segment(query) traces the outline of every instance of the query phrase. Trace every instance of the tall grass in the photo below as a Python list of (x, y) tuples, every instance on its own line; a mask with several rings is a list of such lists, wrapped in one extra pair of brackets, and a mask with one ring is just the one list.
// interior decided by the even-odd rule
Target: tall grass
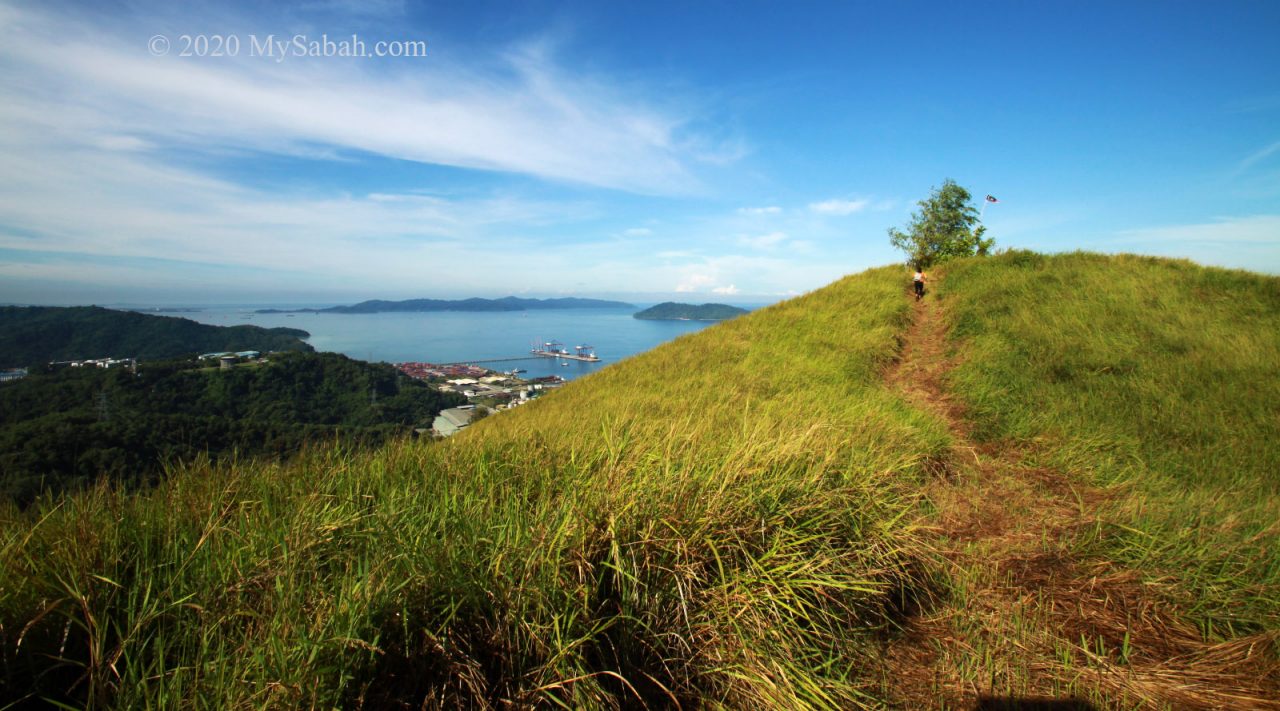
[(132, 495), (102, 488), (20, 510), (0, 509), (0, 695), (10, 701), (130, 708), (185, 706), (225, 708), (554, 705), (577, 708), (688, 705), (711, 707), (855, 707), (878, 682), (865, 668), (877, 633), (925, 583), (906, 514), (927, 459), (941, 457), (948, 446), (945, 426), (899, 401), (881, 382), (880, 370), (895, 357), (909, 314), (897, 269), (884, 269), (847, 278), (825, 289), (704, 330), (600, 371), (522, 409), (492, 417), (445, 443), (398, 442), (372, 453), (318, 445), (287, 465), (195, 463), (180, 467), (153, 491)]
[(1280, 629), (1280, 360), (1280, 279), (1165, 259), (1080, 253), (1050, 256), (1017, 251), (994, 258), (953, 263), (940, 290), (961, 358), (952, 378), (957, 391), (972, 407), (982, 436), (1019, 441), (1054, 466), (1121, 486), (1101, 546), (1102, 555), (1145, 571), (1149, 581), (1171, 583), (1170, 592), (1212, 639), (1248, 630)]

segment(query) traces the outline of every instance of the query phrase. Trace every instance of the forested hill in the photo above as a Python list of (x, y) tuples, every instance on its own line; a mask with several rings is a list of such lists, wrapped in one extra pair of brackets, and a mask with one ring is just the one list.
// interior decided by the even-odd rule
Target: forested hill
[(288, 454), (312, 439), (375, 443), (419, 425), (428, 425), (441, 409), (465, 403), (462, 396), (438, 392), (402, 375), (389, 365), (367, 363), (331, 353), (279, 353), (262, 363), (245, 364), (228, 370), (205, 367), (194, 361), (143, 362), (135, 375), (127, 369), (67, 368), (52, 372), (37, 372), (0, 388), (0, 496), (25, 501), (42, 489), (60, 490), (102, 476), (127, 483), (156, 477), (165, 461), (189, 460), (197, 456)]
[(710, 303), (698, 305), (673, 302), (664, 302), (634, 314), (634, 318), (645, 320), (722, 320), (731, 318), (748, 312), (748, 310), (724, 304)]
[(201, 324), (185, 318), (150, 315), (91, 306), (83, 307), (11, 307), (0, 307), (0, 367), (33, 366), (53, 361), (110, 357), (155, 360), (206, 352), (251, 350), (268, 351), (313, 351), (312, 347), (301, 339), (309, 337), (309, 333), (300, 329), (282, 328), (267, 329), (249, 325), (226, 327)]

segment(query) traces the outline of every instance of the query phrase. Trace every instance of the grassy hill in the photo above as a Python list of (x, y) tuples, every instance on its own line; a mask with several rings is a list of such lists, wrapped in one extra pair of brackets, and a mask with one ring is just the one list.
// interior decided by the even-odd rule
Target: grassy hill
[[(1273, 662), (1277, 617), (1276, 510), (1279, 280), (1159, 260), (1018, 254), (948, 266), (925, 305), (937, 312), (939, 381), (955, 392), (932, 392), (930, 406), (888, 373), (913, 357), (923, 312), (908, 299), (902, 269), (877, 269), (688, 336), (600, 371), (524, 408), (489, 419), (443, 443), (396, 442), (370, 454), (317, 445), (287, 465), (188, 464), (145, 495), (99, 490), (0, 513), (0, 697), (117, 707), (192, 705), (236, 708), (477, 706), (843, 708), (899, 703), (917, 677), (925, 702), (953, 687), (998, 697), (1044, 691), (1118, 707), (1160, 707), (1166, 697), (1111, 684), (1160, 650), (1094, 650), (1094, 639), (1057, 626), (1055, 584), (1024, 585), (1007, 597), (973, 595), (967, 559), (950, 551), (977, 537), (948, 516), (985, 502), (963, 496), (998, 448), (1014, 450), (1042, 477), (1086, 524), (1050, 529), (1067, 554), (1120, 567), (1169, 613), (1200, 627), (1206, 645), (1247, 640), (1250, 664)], [(1008, 598), (1018, 605), (994, 616), (1026, 628), (990, 636), (985, 603)], [(1060, 646), (1005, 645), (1046, 634)], [(992, 574), (1003, 591), (1017, 575), (1000, 567)]]
[(1052, 257), (1016, 252), (997, 259), (963, 262), (950, 269), (941, 294), (963, 356), (952, 376), (956, 392), (969, 403), (984, 439), (1008, 438), (1033, 447), (1045, 464), (1081, 474), (1124, 493), (1111, 503), (1099, 544), (1113, 561), (1141, 568), (1165, 580), (1209, 636), (1239, 630), (1280, 629), (1280, 412), (1280, 279), (1245, 272), (1200, 267), (1189, 262), (1131, 256), (1108, 257), (1081, 253)]

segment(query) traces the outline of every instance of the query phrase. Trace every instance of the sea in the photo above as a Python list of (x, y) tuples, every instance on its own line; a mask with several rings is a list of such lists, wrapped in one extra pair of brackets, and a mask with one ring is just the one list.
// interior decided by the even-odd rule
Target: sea
[[(221, 326), (249, 325), (303, 329), (312, 335), (306, 340), (318, 351), (338, 352), (359, 360), (389, 362), (473, 363), (497, 371), (525, 370), (528, 377), (555, 375), (571, 380), (689, 333), (708, 327), (712, 322), (638, 320), (631, 315), (645, 306), (591, 309), (542, 310), (507, 312), (444, 312), (345, 314), (327, 313), (261, 314), (254, 311), (263, 308), (301, 308), (295, 305), (256, 305), (252, 306), (216, 306), (161, 315), (185, 317), (202, 323)], [(600, 362), (587, 362), (530, 356), (533, 347), (556, 340), (572, 353), (575, 346), (592, 345)]]

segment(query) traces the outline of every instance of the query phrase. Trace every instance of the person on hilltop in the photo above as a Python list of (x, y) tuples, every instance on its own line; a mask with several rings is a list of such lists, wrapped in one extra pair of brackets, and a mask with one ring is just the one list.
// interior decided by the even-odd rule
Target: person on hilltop
[(917, 264), (915, 267), (915, 271), (913, 277), (913, 282), (916, 299), (919, 300), (924, 296), (925, 290), (926, 275), (922, 267)]

